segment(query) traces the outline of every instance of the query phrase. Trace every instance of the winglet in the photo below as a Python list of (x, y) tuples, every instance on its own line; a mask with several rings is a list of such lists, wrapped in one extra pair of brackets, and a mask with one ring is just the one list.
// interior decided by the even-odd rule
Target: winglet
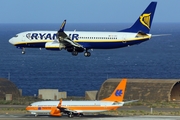
[(138, 18), (136, 22), (129, 28), (119, 31), (120, 32), (133, 32), (137, 33), (137, 32), (141, 31), (145, 33), (149, 33), (153, 19), (157, 3), (158, 2), (151, 2), (147, 8), (145, 10)]
[(59, 41), (63, 40), (64, 38), (68, 37), (64, 31), (65, 26), (66, 22), (66, 20), (64, 20), (63, 23), (62, 23), (60, 28), (58, 32), (57, 33), (57, 37)]
[(122, 79), (121, 81), (113, 92), (110, 97), (104, 99), (101, 101), (111, 101), (122, 102), (124, 98), (124, 96), (126, 85), (127, 79), (123, 78), (125, 79)]
[(62, 116), (61, 112), (60, 109), (61, 111), (62, 99), (60, 99), (60, 101), (57, 107), (51, 107), (50, 115), (53, 116), (58, 116), (56, 117)]
[(61, 98), (57, 107), (58, 108), (60, 109), (62, 104), (62, 100)]
[(66, 20), (64, 20), (61, 26), (59, 31), (57, 32), (64, 32), (65, 24), (66, 24)]

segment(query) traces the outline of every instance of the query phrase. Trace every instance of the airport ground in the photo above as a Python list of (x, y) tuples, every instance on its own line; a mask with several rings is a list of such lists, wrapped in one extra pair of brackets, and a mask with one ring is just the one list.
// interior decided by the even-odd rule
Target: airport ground
[[(115, 111), (111, 111), (100, 113), (86, 114), (82, 117), (81, 118), (77, 117), (72, 118), (75, 119), (101, 119), (109, 119), (113, 120), (120, 119), (125, 119), (129, 120), (134, 119), (148, 119), (158, 120), (161, 119), (172, 120), (177, 119), (175, 120), (180, 120), (180, 102), (172, 102), (158, 101), (160, 102), (154, 101), (139, 101), (132, 104), (128, 104), (122, 107)], [(39, 99), (29, 98), (30, 97), (26, 98), (22, 98), (15, 101), (0, 101), (0, 120), (4, 120), (4, 119), (8, 120), (12, 119), (16, 120), (23, 119), (35, 119), (33, 120), (40, 119), (58, 119), (60, 118), (58, 117), (52, 117), (45, 115), (43, 115), (36, 117), (25, 110), (26, 106), (35, 101), (39, 101)], [(66, 116), (60, 117), (62, 119), (67, 119), (69, 118), (65, 115)], [(82, 99), (84, 98), (80, 98), (78, 99)]]
[[(82, 117), (74, 117), (73, 119), (83, 119), (81, 120), (88, 119), (92, 120), (96, 119), (107, 120), (109, 119), (114, 120), (120, 119), (127, 120), (132, 120), (136, 119), (141, 120), (159, 120), (163, 119), (170, 120), (180, 120), (180, 108), (157, 108), (153, 108), (153, 110), (147, 106), (122, 106), (124, 107), (117, 109), (119, 110), (106, 112), (100, 113), (86, 114)], [(46, 115), (40, 115), (36, 117), (25, 110), (26, 105), (0, 105), (0, 120), (9, 120), (14, 119), (12, 120), (29, 119), (37, 120), (42, 119), (50, 119), (48, 120), (55, 119), (60, 119), (64, 120), (66, 119), (70, 119), (72, 118), (69, 118), (65, 115), (59, 118), (60, 117), (53, 117)]]

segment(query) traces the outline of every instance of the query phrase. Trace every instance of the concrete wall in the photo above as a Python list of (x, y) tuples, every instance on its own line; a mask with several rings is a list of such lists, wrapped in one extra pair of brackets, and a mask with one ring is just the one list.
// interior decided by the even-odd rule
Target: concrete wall
[[(176, 101), (180, 100), (180, 79), (127, 79), (127, 85), (126, 87), (124, 99), (126, 100), (130, 100), (137, 99), (151, 101), (167, 101), (176, 100)], [(116, 79), (109, 79), (107, 80), (102, 84), (97, 96), (97, 99), (100, 100), (109, 97), (122, 79), (118, 78)]]
[(85, 91), (85, 100), (96, 100), (97, 95), (98, 91)]

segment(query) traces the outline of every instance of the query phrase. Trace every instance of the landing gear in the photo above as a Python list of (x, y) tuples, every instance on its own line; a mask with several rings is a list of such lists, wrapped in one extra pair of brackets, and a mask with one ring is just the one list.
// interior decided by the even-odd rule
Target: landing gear
[(84, 55), (86, 57), (90, 57), (91, 55), (91, 53), (89, 52), (85, 52)]
[(25, 54), (25, 48), (23, 46), (22, 50), (22, 54)]
[[(79, 54), (77, 53), (84, 52), (84, 56), (86, 57), (90, 57), (91, 55), (90, 51), (89, 53), (88, 50), (89, 49), (78, 49), (74, 48), (71, 48), (67, 49), (67, 51), (72, 53), (73, 56), (77, 56)], [(83, 51), (85, 50), (85, 52)]]
[(76, 116), (81, 117), (83, 116), (83, 113), (77, 113), (79, 114)]
[(91, 55), (90, 51), (89, 53), (87, 48), (85, 53), (84, 51), (84, 56), (86, 57), (90, 57)]
[(75, 48), (73, 48), (72, 54), (73, 56), (77, 56), (78, 54), (78, 50), (77, 52)]
[(71, 118), (75, 116), (78, 117), (82, 117), (83, 115), (83, 113), (75, 113), (69, 112), (68, 115), (69, 118)]
[(69, 119), (70, 118), (74, 117), (73, 113), (70, 112), (68, 115)]
[(79, 55), (78, 54), (78, 52), (76, 51), (72, 51), (72, 55), (75, 56)]

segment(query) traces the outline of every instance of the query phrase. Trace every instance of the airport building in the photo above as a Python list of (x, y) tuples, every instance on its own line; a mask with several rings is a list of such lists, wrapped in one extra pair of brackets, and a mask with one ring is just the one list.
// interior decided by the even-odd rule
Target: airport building
[(39, 89), (38, 92), (38, 96), (40, 99), (47, 100), (58, 100), (62, 98), (67, 98), (67, 92), (59, 92), (59, 90), (57, 89)]

